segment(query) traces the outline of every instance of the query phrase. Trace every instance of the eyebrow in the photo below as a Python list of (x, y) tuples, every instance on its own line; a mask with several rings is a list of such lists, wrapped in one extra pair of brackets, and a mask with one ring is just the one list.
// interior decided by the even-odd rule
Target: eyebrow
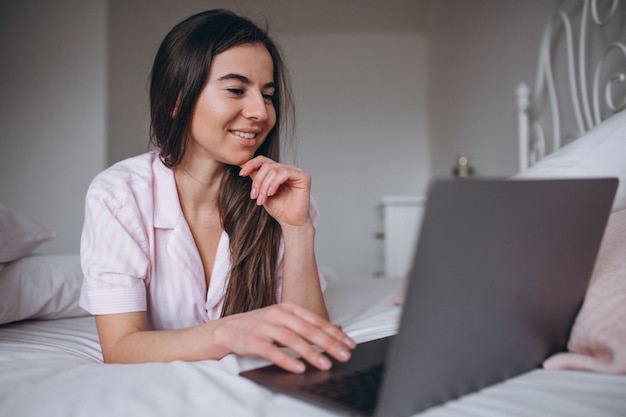
[[(234, 73), (229, 73), (218, 78), (218, 81), (232, 80), (236, 80), (239, 81), (244, 84), (248, 85), (252, 84), (251, 82), (246, 76)], [(263, 85), (263, 88), (275, 88), (275, 84), (274, 82), (270, 82)]]

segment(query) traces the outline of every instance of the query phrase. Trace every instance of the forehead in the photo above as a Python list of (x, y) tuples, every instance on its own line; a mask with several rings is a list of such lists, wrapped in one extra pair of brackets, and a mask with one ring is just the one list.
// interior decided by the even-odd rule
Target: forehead
[(209, 80), (216, 80), (228, 74), (235, 74), (242, 75), (254, 82), (264, 84), (273, 82), (274, 67), (272, 58), (266, 47), (260, 43), (248, 43), (235, 46), (225, 51), (214, 56), (209, 71)]

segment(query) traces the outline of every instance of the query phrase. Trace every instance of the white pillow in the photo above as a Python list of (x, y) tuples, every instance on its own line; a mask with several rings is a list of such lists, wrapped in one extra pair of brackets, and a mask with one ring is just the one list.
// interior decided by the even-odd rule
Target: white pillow
[(4, 268), (0, 273), (0, 324), (27, 319), (49, 319), (73, 317), (88, 315), (78, 304), (83, 277), (81, 269), (79, 255), (34, 255), (25, 257), (6, 264)]
[(626, 109), (610, 117), (585, 134), (569, 144), (542, 159), (528, 169), (518, 174), (513, 178), (555, 178), (588, 177), (616, 177), (620, 180), (614, 202), (612, 211), (618, 211), (626, 208)]
[(13, 261), (29, 254), (36, 247), (42, 243), (54, 237), (54, 233), (23, 215), (13, 211), (4, 205), (0, 203), (0, 264)]

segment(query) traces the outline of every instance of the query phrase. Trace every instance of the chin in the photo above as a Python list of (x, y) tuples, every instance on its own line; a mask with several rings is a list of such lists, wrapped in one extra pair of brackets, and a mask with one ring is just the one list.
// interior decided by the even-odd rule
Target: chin
[(253, 153), (252, 155), (248, 155), (230, 159), (230, 160), (225, 162), (225, 164), (235, 166), (240, 166), (252, 159), (255, 155)]

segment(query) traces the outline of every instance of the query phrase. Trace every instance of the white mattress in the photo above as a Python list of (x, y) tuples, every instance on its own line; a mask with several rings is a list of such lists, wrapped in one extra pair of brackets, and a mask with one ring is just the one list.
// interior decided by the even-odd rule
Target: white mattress
[[(0, 326), (0, 416), (112, 416), (125, 415), (137, 417), (182, 416), (297, 416), (309, 417), (334, 416), (332, 412), (268, 390), (238, 376), (239, 371), (265, 364), (261, 359), (243, 358), (230, 355), (219, 361), (158, 363), (131, 365), (106, 365), (102, 363), (94, 320), (91, 316), (43, 321), (28, 321)], [(432, 417), (473, 416), (489, 417), (514, 416), (547, 416), (594, 417), (626, 415), (626, 377), (568, 371), (536, 370), (429, 410), (418, 415)], [(356, 282), (331, 282), (326, 295), (331, 317), (359, 342), (396, 333), (400, 309), (390, 303), (391, 297), (401, 285), (400, 280), (364, 280)]]

